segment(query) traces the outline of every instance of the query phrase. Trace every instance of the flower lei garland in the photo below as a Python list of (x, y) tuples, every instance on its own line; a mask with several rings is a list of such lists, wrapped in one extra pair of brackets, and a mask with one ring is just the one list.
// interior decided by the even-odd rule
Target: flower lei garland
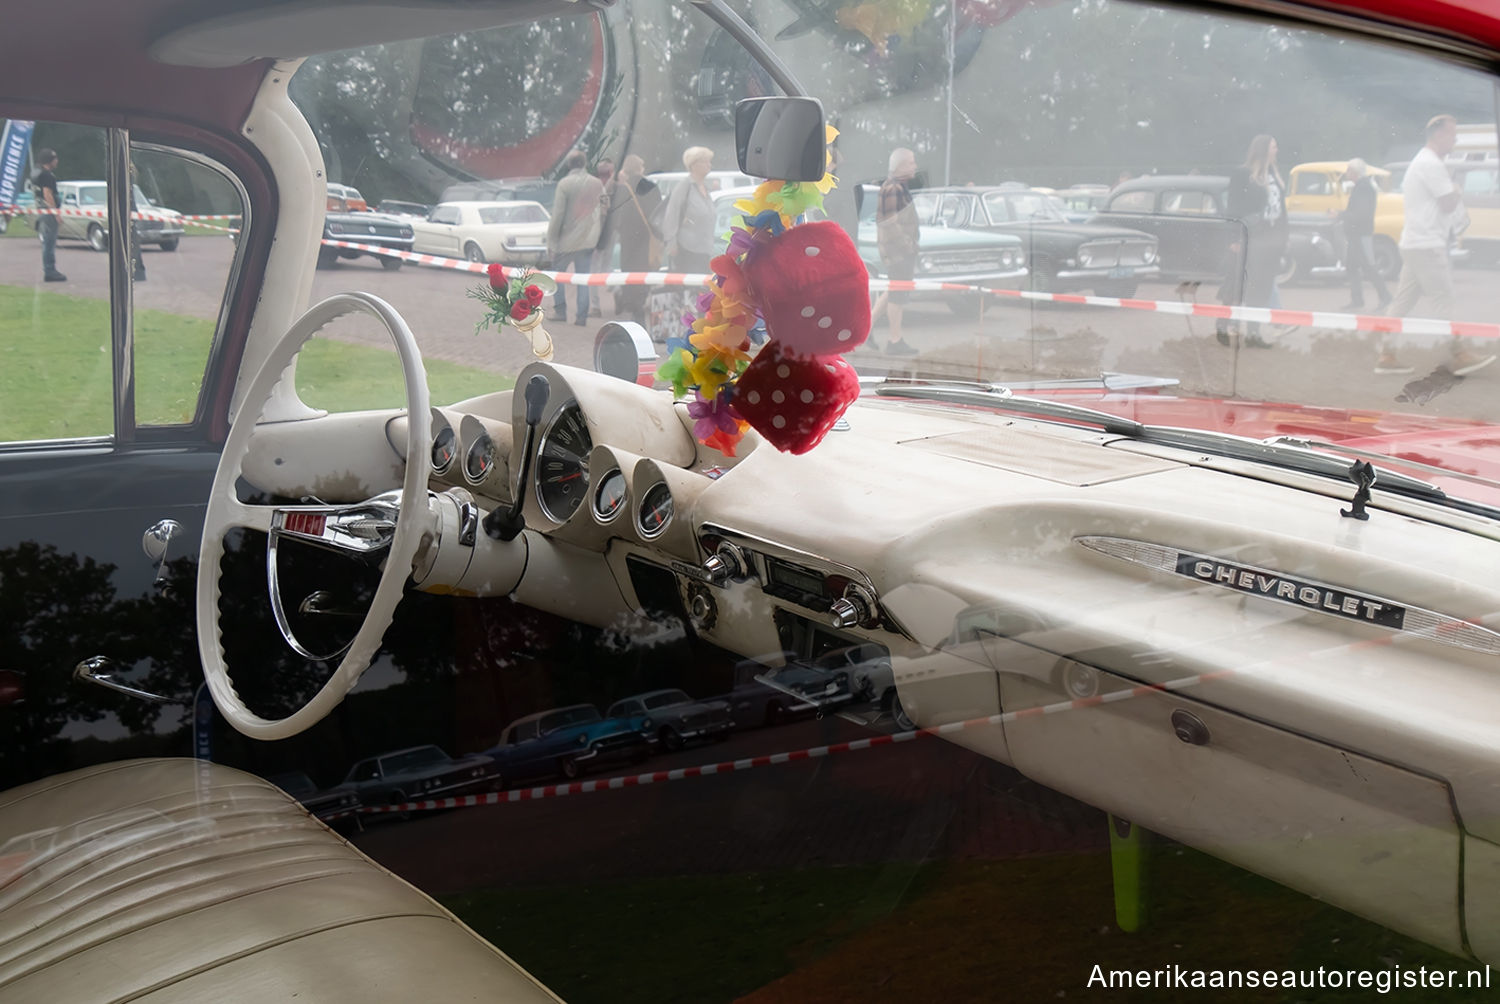
[[(694, 421), (694, 434), (704, 444), (731, 458), (750, 424), (735, 408), (736, 381), (751, 364), (751, 348), (767, 342), (767, 332), (758, 307), (753, 301), (740, 264), (755, 245), (800, 223), (810, 209), (822, 207), (824, 197), (838, 182), (826, 168), (823, 178), (814, 183), (767, 181), (758, 186), (750, 198), (737, 201), (733, 207), (742, 213), (741, 220), (728, 231), (728, 249), (709, 263), (714, 275), (696, 302), (697, 314), (684, 314), (685, 333), (666, 342), (667, 356), (656, 372), (657, 378), (671, 384), (676, 399), (693, 393), (687, 410)], [(831, 144), (839, 132), (827, 126), (826, 141)]]
[(476, 334), (486, 330), (493, 324), (497, 327), (511, 325), (531, 339), (534, 354), (545, 361), (552, 357), (551, 337), (541, 328), (542, 314), (541, 306), (546, 295), (556, 291), (556, 282), (545, 274), (529, 269), (517, 270), (508, 275), (506, 267), (496, 262), (487, 267), (488, 282), (486, 286), (471, 288), (467, 295), (485, 305), (487, 311), (476, 324)]

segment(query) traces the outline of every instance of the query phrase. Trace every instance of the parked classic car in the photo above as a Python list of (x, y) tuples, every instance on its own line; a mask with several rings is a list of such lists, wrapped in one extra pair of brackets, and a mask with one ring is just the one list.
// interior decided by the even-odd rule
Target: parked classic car
[(546, 209), (537, 202), (447, 202), (434, 207), (425, 220), (411, 222), (414, 238), (412, 247), (415, 252), (463, 258), (478, 263), (494, 261), (506, 264), (540, 264), (547, 256), (546, 237), (549, 215)]
[[(1500, 15), (1477, 1), (1281, 3), (912, 5), (895, 21), (812, 16), (754, 61), (722, 58), (744, 27), (714, 3), (427, 0), (421, 4), (241, 0), (232, 5), (75, 0), (8, 9), (0, 115), (27, 119), (78, 175), (110, 178), (111, 251), (62, 250), (68, 285), (43, 286), (34, 240), (0, 239), (0, 844), (4, 857), (0, 1001), (352, 1001), (909, 1000), (1205, 999), (1199, 990), (1153, 985), (1174, 967), (1225, 983), (1225, 999), (1348, 1001), (1384, 991), (1317, 981), (1478, 975), (1475, 1000), (1500, 953), (1500, 457), (1499, 367), (1469, 369), (1499, 331), (1492, 275), (1455, 269), (1451, 321), (1337, 315), (1342, 289), (1284, 289), (1287, 310), (1318, 321), (1264, 349), (1212, 336), (1217, 304), (1041, 305), (1013, 298), (972, 325), (908, 310), (909, 358), (850, 352), (862, 393), (815, 448), (793, 455), (751, 427), (731, 455), (697, 435), (705, 403), (633, 382), (652, 354), (632, 355), (629, 381), (591, 368), (594, 346), (625, 327), (558, 333), (550, 363), (510, 329), (475, 337), (477, 277), (446, 269), (314, 271), (329, 167), (379, 171), (392, 191), (433, 191), (447, 178), (550, 170), (573, 148), (668, 157), (694, 142), (732, 151), (734, 135), (702, 117), (690, 80), (737, 92), (814, 91), (849, 163), (880, 171), (896, 143), (916, 143), (926, 170), (982, 179), (1023, 153), (1035, 178), (1089, 177), (1113, 163), (1227, 163), (1270, 122), (1288, 150), (1325, 142), (1333, 108), (1342, 134), (1411, 143), (1431, 114), (1487, 115), (1500, 67)], [(899, 740), (847, 709), (741, 736), (663, 771), (494, 793), (482, 804), (338, 839), (262, 776), (288, 769), (324, 774), (405, 747), (475, 750), (521, 715), (673, 686), (701, 695), (732, 688), (736, 661), (785, 648), (805, 658), (853, 644), (885, 647), (904, 709), (928, 733)], [(188, 215), (242, 215), (242, 240), (187, 240), (136, 285), (124, 253), (132, 160)], [(956, 36), (990, 54), (949, 75), (944, 56)], [(1371, 373), (1382, 342), (1420, 371)], [(1237, 977), (1270, 972), (1300, 985), (1252, 988)], [(802, 287), (814, 313), (841, 300)], [(780, 35), (777, 6), (751, 6)]]
[(1013, 235), (1021, 240), (1029, 273), (1029, 288), (1046, 293), (1089, 288), (1104, 296), (1133, 297), (1140, 281), (1157, 275), (1157, 240), (1150, 233), (1095, 223), (1073, 223), (1065, 219), (1049, 194), (1014, 184), (991, 187), (929, 188), (912, 193), (922, 223), (955, 230), (974, 230)]
[(540, 177), (511, 177), (460, 182), (448, 186), (443, 189), (436, 203), (467, 202), (496, 202), (535, 201), (551, 210), (557, 182)]
[(649, 736), (654, 734), (654, 720), (649, 716), (633, 719), (623, 716), (602, 716), (594, 705), (582, 704), (539, 712), (515, 720), (504, 729), (498, 744), (485, 750), (483, 755), (491, 759), (508, 785), (517, 781), (554, 776), (572, 780), (588, 770), (613, 764), (640, 762), (650, 754)]
[(454, 759), (437, 747), (429, 745), (390, 752), (363, 760), (352, 766), (341, 783), (329, 791), (353, 795), (362, 805), (385, 805), (485, 790), (498, 790), (502, 778), (489, 757), (477, 755)]
[(727, 739), (734, 726), (728, 702), (723, 700), (696, 700), (679, 689), (665, 689), (640, 694), (621, 699), (610, 706), (606, 713), (606, 718), (621, 718), (645, 722), (642, 731), (665, 749), (672, 751), (680, 750), (688, 743), (699, 740), (721, 741)]
[[(1336, 215), (1346, 209), (1350, 184), (1343, 179), (1349, 162), (1342, 160), (1301, 163), (1292, 167), (1287, 176), (1288, 191), (1286, 201), (1289, 214), (1304, 214), (1309, 217)], [(1404, 217), (1404, 200), (1389, 170), (1371, 165), (1368, 169), (1369, 176), (1375, 180), (1378, 189), (1374, 222), (1373, 250), (1376, 268), (1385, 279), (1392, 280), (1399, 276), (1401, 261), (1399, 246)]]
[[(83, 240), (95, 251), (105, 251), (108, 246), (108, 220), (94, 215), (103, 212), (107, 204), (107, 183), (103, 181), (60, 181), (58, 185), (59, 207), (65, 211), (58, 218), (58, 239)], [(176, 251), (184, 231), (177, 211), (152, 204), (137, 184), (134, 188), (136, 211), (159, 218), (134, 220), (134, 227), (138, 240), (143, 244), (155, 244), (165, 251)], [(65, 212), (70, 209), (81, 211), (75, 216)]]
[(337, 206), (330, 204), (329, 209), (334, 211), (363, 212), (369, 211), (369, 206), (360, 192), (351, 186), (329, 182), (327, 186), (329, 196), (342, 200), (342, 206)]
[[(1019, 288), (1025, 285), (1027, 273), (1023, 242), (1017, 236), (969, 229), (956, 229), (930, 223), (921, 223), (915, 279), (998, 288)], [(872, 278), (887, 278), (887, 272), (879, 254), (876, 218), (879, 186), (865, 185), (858, 201), (860, 209), (857, 246)], [(967, 317), (978, 315), (983, 305), (982, 295), (940, 291), (917, 291), (909, 295), (916, 300), (941, 300), (956, 314)]]
[(434, 207), (425, 204), (400, 200), (384, 199), (377, 204), (375, 211), (387, 215), (416, 219), (426, 219)]
[[(414, 239), (413, 223), (402, 218), (364, 211), (350, 211), (343, 197), (333, 193), (334, 186), (330, 186), (330, 192), (327, 196), (327, 211), (324, 218), (323, 239), (327, 240), (366, 244), (402, 251), (411, 251)], [(375, 258), (388, 271), (399, 270), (403, 262), (400, 258), (357, 249), (336, 247), (324, 245), (318, 250), (317, 265), (321, 268), (332, 267), (340, 258), (351, 260), (364, 256)]]
[(353, 788), (344, 786), (321, 790), (305, 772), (294, 771), (275, 775), (267, 779), (295, 799), (316, 818), (325, 823), (332, 823), (353, 818), (361, 806), (359, 794)]

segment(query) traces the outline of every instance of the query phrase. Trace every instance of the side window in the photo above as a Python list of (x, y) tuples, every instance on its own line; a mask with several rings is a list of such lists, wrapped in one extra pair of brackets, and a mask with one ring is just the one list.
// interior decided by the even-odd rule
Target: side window
[(1331, 194), (1330, 180), (1327, 175), (1312, 171), (1305, 171), (1297, 176), (1294, 187), (1295, 194), (1304, 195), (1324, 196)]
[(943, 200), (940, 212), (940, 222), (949, 227), (958, 228), (967, 226), (970, 218), (970, 200), (960, 196), (949, 196)]
[(351, 779), (355, 782), (362, 782), (376, 779), (379, 775), (378, 770), (378, 761), (370, 760), (358, 764), (351, 772)]
[(1154, 208), (1154, 193), (1149, 190), (1135, 190), (1121, 193), (1110, 199), (1107, 210), (1111, 212), (1130, 213), (1151, 213)]
[(538, 720), (532, 720), (517, 725), (512, 732), (511, 743), (518, 744), (536, 738), (538, 731)]
[(1476, 169), (1465, 172), (1462, 177), (1462, 190), (1467, 195), (1488, 195), (1495, 194), (1497, 190), (1497, 172), (1493, 169)]
[(238, 187), (223, 169), (192, 153), (137, 142), (132, 146), (133, 284), (136, 422), (139, 427), (191, 424), (197, 414), (209, 356), (241, 245), (231, 238), (230, 229), (246, 210)]
[(1164, 193), (1162, 205), (1164, 213), (1203, 215), (1217, 215), (1218, 209), (1216, 200), (1211, 193), (1193, 190), (1169, 191)]
[(109, 272), (105, 236), (110, 222), (102, 207), (80, 208), (77, 181), (99, 184), (106, 175), (108, 136), (106, 129), (45, 121), (0, 121), (6, 147), (0, 162), (11, 167), (0, 175), (0, 267), (11, 277), (0, 288), (0, 344), (6, 349), (0, 367), (0, 442), (109, 437), (114, 431), (113, 376)]
[(455, 207), (440, 207), (432, 213), (432, 221), (436, 223), (450, 225), (457, 225), (460, 221), (460, 211)]

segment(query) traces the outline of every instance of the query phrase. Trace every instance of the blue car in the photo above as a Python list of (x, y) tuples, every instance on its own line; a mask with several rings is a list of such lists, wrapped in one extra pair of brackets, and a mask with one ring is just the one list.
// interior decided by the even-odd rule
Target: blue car
[(556, 776), (572, 780), (587, 770), (613, 763), (643, 761), (650, 753), (649, 734), (651, 723), (649, 718), (638, 720), (602, 717), (594, 705), (581, 704), (536, 713), (516, 720), (506, 727), (499, 743), (482, 752), (494, 761), (505, 783)]

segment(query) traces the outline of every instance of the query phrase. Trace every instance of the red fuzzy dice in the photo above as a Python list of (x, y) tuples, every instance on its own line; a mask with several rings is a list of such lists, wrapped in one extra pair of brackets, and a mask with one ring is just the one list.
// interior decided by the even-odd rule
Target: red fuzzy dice
[(769, 341), (737, 380), (733, 404), (736, 411), (777, 449), (795, 454), (805, 453), (819, 443), (846, 409), (860, 394), (857, 372), (846, 361), (835, 355), (806, 357), (793, 354), (777, 341)]
[(866, 341), (871, 325), (868, 272), (853, 242), (839, 225), (830, 220), (793, 226), (774, 238), (755, 244), (741, 265), (751, 296), (759, 307), (770, 338), (780, 342), (793, 355), (810, 356), (846, 353)]

